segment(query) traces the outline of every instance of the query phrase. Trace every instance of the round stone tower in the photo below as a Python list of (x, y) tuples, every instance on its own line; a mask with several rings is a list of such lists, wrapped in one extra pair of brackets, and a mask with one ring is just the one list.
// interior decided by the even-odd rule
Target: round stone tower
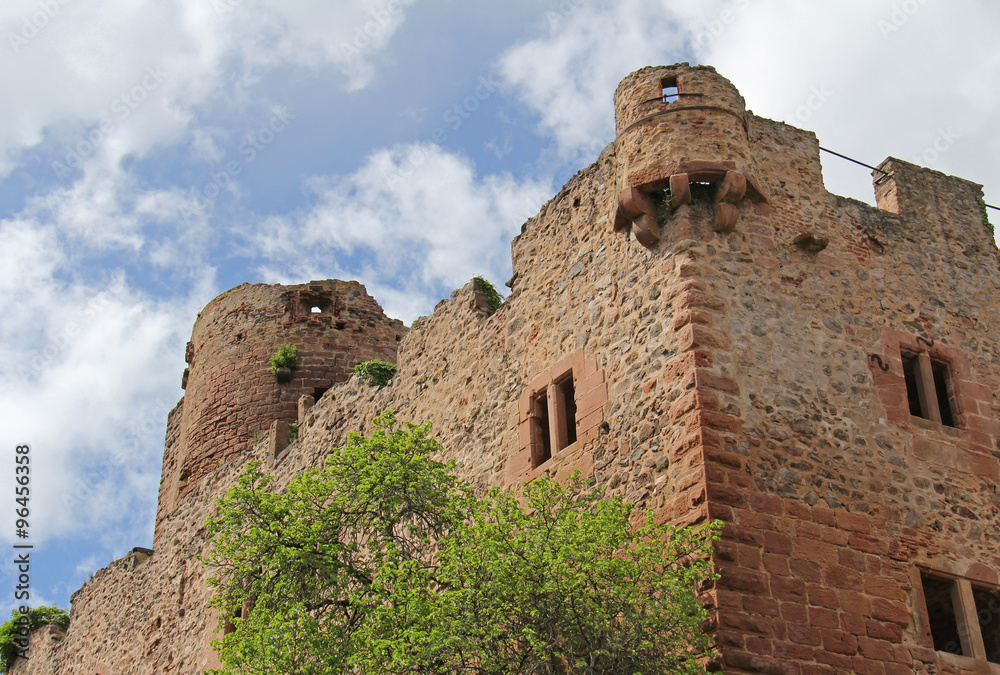
[(615, 229), (631, 226), (637, 238), (644, 246), (653, 247), (659, 240), (657, 219), (662, 209), (674, 210), (692, 201), (692, 189), (696, 197), (704, 193), (715, 205), (715, 229), (728, 233), (734, 228), (738, 214), (737, 205), (746, 196), (763, 199), (756, 180), (744, 99), (732, 84), (709, 66), (692, 66), (682, 63), (669, 66), (649, 67), (633, 72), (621, 81), (615, 93), (616, 139), (615, 143), (617, 202), (615, 206)]
[[(360, 283), (328, 280), (299, 285), (244, 284), (219, 295), (204, 308), (196, 320), (186, 356), (189, 366), (184, 375), (185, 396), (176, 412), (180, 422), (172, 438), (168, 428), (156, 529), (196, 482), (219, 465), (240, 456), (274, 420), (295, 421), (300, 395), (311, 395), (318, 399), (332, 384), (348, 379), (357, 363), (373, 359), (396, 361), (397, 345), (407, 330), (400, 320), (389, 320)], [(270, 358), (285, 343), (297, 347), (298, 366), (289, 373), (271, 373)]]

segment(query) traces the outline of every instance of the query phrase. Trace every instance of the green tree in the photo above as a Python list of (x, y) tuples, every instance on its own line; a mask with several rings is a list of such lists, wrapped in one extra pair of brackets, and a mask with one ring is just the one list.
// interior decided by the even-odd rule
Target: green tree
[(0, 626), (0, 672), (7, 673), (13, 666), (19, 651), (26, 647), (24, 641), (30, 632), (50, 623), (56, 624), (65, 629), (69, 627), (70, 617), (67, 611), (59, 608), (55, 604), (51, 606), (42, 606), (30, 609), (24, 615), (16, 610), (12, 610), (11, 618)]
[(526, 485), (520, 497), (497, 488), (480, 497), (451, 474), (453, 466), (431, 459), (441, 446), (428, 436), (430, 424), (397, 426), (391, 412), (375, 420), (376, 430), (369, 439), (353, 433), (344, 447), (334, 451), (324, 466), (301, 474), (281, 493), (254, 462), (219, 504), (220, 514), (208, 523), (214, 539), (205, 561), (215, 569), (213, 605), (221, 610), (221, 626), (234, 628), (217, 642), (226, 674), (329, 673), (618, 674), (699, 673), (710, 644), (698, 627), (707, 615), (696, 601), (697, 582), (711, 577), (710, 547), (718, 529), (714, 524), (683, 531), (656, 523), (649, 514), (637, 529), (630, 524), (631, 504), (604, 496), (577, 476), (566, 488), (547, 478)]

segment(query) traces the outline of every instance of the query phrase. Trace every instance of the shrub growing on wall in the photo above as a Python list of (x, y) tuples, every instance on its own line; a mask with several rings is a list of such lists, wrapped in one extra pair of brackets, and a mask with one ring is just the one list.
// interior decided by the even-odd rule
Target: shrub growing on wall
[(285, 344), (280, 346), (278, 352), (270, 357), (270, 372), (275, 375), (279, 368), (295, 369), (298, 365), (297, 346), (290, 344)]
[(370, 386), (384, 387), (391, 379), (395, 374), (397, 370), (397, 366), (393, 363), (376, 359), (360, 363), (355, 366), (354, 372), (362, 382)]

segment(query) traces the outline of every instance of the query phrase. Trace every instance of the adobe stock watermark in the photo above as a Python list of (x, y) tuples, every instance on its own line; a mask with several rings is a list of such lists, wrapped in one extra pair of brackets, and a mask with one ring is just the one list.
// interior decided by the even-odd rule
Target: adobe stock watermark
[(134, 86), (114, 99), (110, 105), (110, 113), (102, 118), (99, 123), (82, 138), (74, 144), (65, 146), (64, 161), (54, 160), (51, 164), (51, 168), (60, 179), (72, 176), (72, 171), (81, 167), (85, 159), (93, 155), (119, 125), (126, 121), (141, 104), (165, 81), (167, 73), (161, 65), (146, 67), (143, 77)]
[(361, 26), (355, 26), (351, 42), (342, 41), (339, 46), (342, 56), (349, 61), (357, 60), (363, 51), (372, 45), (373, 41), (381, 35), (392, 24), (394, 16), (403, 12), (404, 6), (409, 3), (398, 0), (390, 0), (384, 8), (369, 10), (368, 14), (372, 18)]
[(879, 19), (876, 24), (884, 40), (889, 40), (890, 36), (902, 28), (910, 19), (914, 15), (918, 12), (921, 7), (928, 0), (904, 0), (901, 2), (892, 4), (890, 13), (888, 20), (884, 19)]
[(100, 316), (110, 303), (110, 297), (120, 291), (125, 283), (123, 277), (118, 277), (109, 289), (102, 291), (90, 299), (81, 315), (64, 323), (62, 329), (56, 336), (49, 339), (43, 347), (32, 350), (27, 359), (18, 365), (19, 374), (22, 381), (31, 381), (53, 366), (57, 365), (61, 357), (76, 341), (84, 326), (90, 325)]
[(120, 434), (123, 438), (121, 442), (112, 444), (108, 460), (100, 463), (95, 470), (83, 476), (76, 475), (72, 488), (60, 495), (63, 506), (67, 508), (78, 508), (94, 497), (98, 489), (116, 479), (113, 470), (124, 468), (132, 460), (141, 455), (142, 447), (155, 447), (162, 442), (162, 437), (172, 406), (165, 400), (159, 398), (141, 420), (135, 420)]
[(810, 88), (810, 92), (803, 105), (798, 106), (791, 115), (786, 117), (785, 121), (790, 124), (797, 126), (806, 122), (833, 97), (834, 92), (828, 89), (826, 84), (820, 84), (818, 87), (814, 86)]
[(412, 176), (415, 169), (423, 165), (427, 158), (427, 154), (424, 148), (426, 144), (441, 145), (448, 137), (448, 129), (456, 131), (496, 92), (501, 83), (493, 78), (492, 69), (489, 74), (480, 76), (475, 87), (471, 93), (444, 110), (441, 117), (446, 126), (435, 127), (422, 142), (417, 142), (414, 152), (408, 153), (401, 165), (397, 166), (395, 170), (386, 172), (386, 185), (392, 187), (401, 180)]
[(20, 31), (7, 33), (7, 40), (13, 52), (17, 53), (21, 47), (26, 45), (56, 18), (62, 9), (71, 0), (39, 0), (38, 5), (39, 9), (22, 19), (20, 23)]
[(913, 163), (928, 166), (937, 162), (941, 155), (951, 148), (960, 137), (950, 126), (946, 129), (938, 128), (934, 140), (923, 149), (912, 157)]
[(212, 205), (221, 192), (235, 184), (235, 179), (245, 167), (256, 160), (260, 153), (273, 142), (295, 116), (286, 110), (280, 109), (272, 114), (268, 122), (256, 130), (246, 133), (236, 150), (242, 158), (228, 161), (221, 169), (209, 171), (209, 180), (200, 186), (191, 186), (191, 200), (195, 205), (185, 204), (181, 209), (182, 216), (190, 220), (196, 219), (200, 213)]
[(751, 0), (737, 0), (731, 8), (726, 8), (720, 11), (717, 17), (703, 24), (692, 40), (693, 47), (702, 49), (708, 46), (721, 36), (736, 19), (741, 11), (745, 10), (750, 4)]

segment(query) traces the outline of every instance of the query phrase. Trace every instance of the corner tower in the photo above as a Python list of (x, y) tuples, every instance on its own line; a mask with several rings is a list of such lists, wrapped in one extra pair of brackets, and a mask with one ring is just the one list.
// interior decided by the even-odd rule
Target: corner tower
[[(299, 396), (310, 395), (319, 398), (331, 385), (349, 378), (356, 363), (371, 359), (396, 360), (397, 344), (407, 330), (401, 321), (388, 319), (376, 301), (355, 281), (324, 280), (296, 286), (244, 284), (216, 297), (200, 312), (186, 351), (185, 396), (170, 415), (160, 490), (155, 539), (159, 539), (163, 521), (198, 481), (221, 464), (242, 456), (258, 434), (276, 420), (295, 421)], [(299, 364), (286, 382), (270, 372), (269, 358), (283, 343), (297, 346)]]
[(615, 94), (616, 139), (615, 143), (617, 200), (614, 205), (614, 229), (620, 230), (630, 227), (641, 244), (650, 249), (660, 241), (658, 224), (664, 216), (698, 200), (707, 200), (714, 204), (714, 228), (725, 234), (734, 229), (739, 213), (739, 206), (745, 197), (758, 201), (766, 201), (758, 180), (750, 144), (749, 124), (743, 98), (731, 83), (708, 66), (692, 66), (682, 63), (670, 66), (648, 67), (634, 72), (621, 81)]

